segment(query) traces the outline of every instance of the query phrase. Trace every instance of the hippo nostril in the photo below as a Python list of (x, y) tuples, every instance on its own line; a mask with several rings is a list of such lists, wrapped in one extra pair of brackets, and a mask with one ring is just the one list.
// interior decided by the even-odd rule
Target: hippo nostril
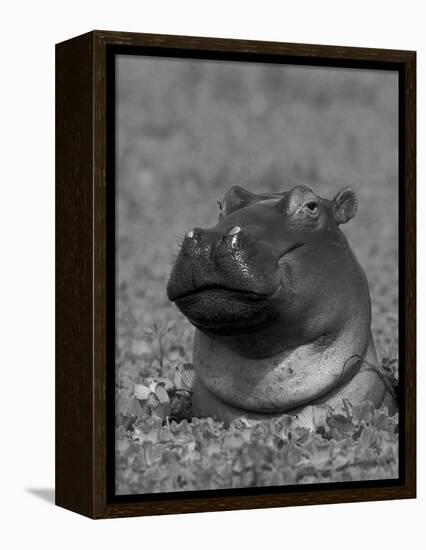
[(233, 236), (241, 232), (241, 227), (237, 226), (233, 226), (227, 234), (229, 236)]

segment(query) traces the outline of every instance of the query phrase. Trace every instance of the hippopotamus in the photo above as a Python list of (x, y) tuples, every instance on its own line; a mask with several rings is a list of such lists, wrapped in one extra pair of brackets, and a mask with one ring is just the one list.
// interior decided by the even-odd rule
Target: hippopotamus
[(393, 406), (393, 399), (377, 367), (377, 357), (371, 329), (371, 301), (367, 278), (340, 227), (356, 215), (358, 204), (357, 194), (350, 188), (342, 188), (332, 200), (322, 198), (306, 185), (296, 185), (288, 191), (256, 194), (239, 186), (230, 187), (220, 204), (219, 222), (213, 227), (204, 229), (196, 227), (186, 233), (167, 285), (168, 296), (195, 328), (193, 348), (194, 379), (192, 400), (194, 416), (210, 416), (228, 423), (238, 418), (263, 419), (279, 415), (296, 413), (311, 405), (338, 407), (345, 398), (352, 404), (370, 400), (376, 407)]

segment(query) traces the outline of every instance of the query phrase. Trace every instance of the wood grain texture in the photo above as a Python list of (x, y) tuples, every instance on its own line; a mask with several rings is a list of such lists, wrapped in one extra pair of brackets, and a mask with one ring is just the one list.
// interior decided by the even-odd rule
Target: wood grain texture
[(194, 50), (210, 52), (239, 53), (269, 54), (275, 56), (290, 56), (340, 60), (346, 61), (350, 60), (407, 63), (412, 57), (414, 52), (403, 50), (382, 49), (349, 47), (329, 45), (301, 44), (267, 41), (239, 40), (233, 39), (151, 34), (145, 33), (117, 32), (97, 30), (94, 32), (98, 46), (111, 44), (125, 46), (142, 46), (156, 48), (173, 48), (185, 50)]
[(413, 51), (404, 65), (405, 77), (405, 143), (400, 145), (405, 148), (405, 163), (401, 177), (404, 184), (405, 196), (405, 229), (403, 246), (405, 246), (405, 287), (401, 298), (405, 303), (405, 342), (404, 369), (405, 413), (405, 447), (406, 451), (405, 468), (406, 485), (410, 488), (414, 497), (416, 490), (416, 55)]
[[(106, 175), (108, 155), (114, 153), (107, 151), (106, 54), (105, 47), (99, 44), (96, 34), (94, 34), (94, 118), (95, 122), (94, 133), (94, 172), (93, 176), (94, 196), (94, 286), (95, 290), (94, 303), (94, 352), (93, 375), (95, 381), (93, 409), (94, 413), (94, 448), (96, 453), (93, 467), (95, 488), (94, 494), (95, 516), (99, 516), (99, 511), (105, 510), (107, 499), (107, 405), (106, 401), (107, 389), (107, 369), (109, 365), (107, 355), (107, 279), (115, 265), (115, 246), (109, 252), (113, 260), (108, 271), (107, 244), (107, 179)], [(113, 343), (113, 371), (109, 374), (115, 378), (115, 348)]]
[(93, 171), (92, 153), (93, 149), (92, 82), (92, 36), (89, 34), (56, 46), (56, 498), (56, 504), (89, 516), (93, 515), (93, 493), (94, 489), (92, 469), (94, 460), (93, 437), (93, 351), (93, 271), (92, 267), (93, 243), (92, 219), (93, 215), (92, 179)]
[[(414, 52), (404, 51), (191, 37), (94, 31), (57, 45), (56, 206), (57, 299), (56, 352), (56, 501), (58, 505), (94, 518), (180, 513), (409, 498), (416, 497), (416, 440), (415, 301), (416, 261), (415, 256), (416, 150), (416, 60)], [(261, 61), (263, 55), (278, 60), (285, 56), (318, 63), (343, 64), (371, 62), (402, 68), (405, 74), (404, 163), (400, 174), (405, 190), (405, 225), (402, 243), (405, 247), (405, 358), (402, 371), (406, 406), (402, 419), (405, 427), (405, 482), (399, 485), (341, 489), (331, 484), (324, 490), (310, 492), (308, 487), (268, 494), (219, 496), (213, 491), (206, 497), (186, 498), (184, 493), (177, 498), (127, 502), (108, 502), (107, 487), (108, 463), (107, 455), (108, 443), (107, 396), (107, 371), (109, 343), (107, 339), (107, 291), (114, 250), (107, 250), (107, 200), (108, 170), (112, 167), (107, 135), (107, 49), (116, 47), (143, 48), (192, 53), (201, 57), (211, 55), (227, 57), (249, 54)]]

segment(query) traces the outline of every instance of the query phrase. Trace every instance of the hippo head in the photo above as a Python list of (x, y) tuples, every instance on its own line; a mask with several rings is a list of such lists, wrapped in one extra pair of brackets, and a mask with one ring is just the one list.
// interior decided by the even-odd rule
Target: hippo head
[(304, 343), (332, 339), (336, 327), (345, 322), (348, 304), (361, 295), (365, 282), (345, 237), (339, 227), (351, 219), (357, 211), (357, 196), (351, 188), (343, 189), (330, 201), (315, 194), (310, 188), (299, 185), (281, 193), (256, 194), (234, 185), (226, 194), (220, 205), (219, 221), (215, 226), (207, 229), (194, 228), (186, 234), (167, 286), (167, 295), (195, 327), (204, 333), (219, 340), (246, 357), (270, 357)]

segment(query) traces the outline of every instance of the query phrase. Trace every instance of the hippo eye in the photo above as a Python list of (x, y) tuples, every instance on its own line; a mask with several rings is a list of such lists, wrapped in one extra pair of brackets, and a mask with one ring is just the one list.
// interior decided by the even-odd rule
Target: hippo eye
[(313, 201), (310, 201), (306, 203), (305, 206), (310, 214), (315, 215), (317, 215), (319, 211), (319, 206), (317, 202)]

